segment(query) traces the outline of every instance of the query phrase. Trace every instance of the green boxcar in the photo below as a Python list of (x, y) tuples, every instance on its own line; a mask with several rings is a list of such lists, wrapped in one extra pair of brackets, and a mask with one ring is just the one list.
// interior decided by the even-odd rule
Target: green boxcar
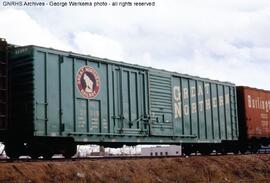
[(23, 141), (30, 141), (34, 139), (63, 139), (68, 138), (74, 140), (75, 144), (91, 143), (114, 147), (123, 145), (150, 144), (188, 144), (199, 143), (203, 144), (220, 143), (224, 141), (233, 141), (238, 139), (236, 92), (234, 84), (210, 80), (136, 65), (67, 52), (34, 46), (12, 48), (14, 49), (10, 52), (12, 103), (11, 134), (21, 135)]

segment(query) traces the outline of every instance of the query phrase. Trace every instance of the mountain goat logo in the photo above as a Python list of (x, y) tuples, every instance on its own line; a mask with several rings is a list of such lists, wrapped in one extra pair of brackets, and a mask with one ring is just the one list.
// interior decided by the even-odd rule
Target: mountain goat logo
[(97, 96), (99, 92), (100, 88), (100, 80), (99, 76), (97, 72), (93, 67), (87, 66), (83, 66), (78, 70), (76, 78), (77, 86), (77, 87), (79, 91), (82, 96), (88, 99), (91, 99)]

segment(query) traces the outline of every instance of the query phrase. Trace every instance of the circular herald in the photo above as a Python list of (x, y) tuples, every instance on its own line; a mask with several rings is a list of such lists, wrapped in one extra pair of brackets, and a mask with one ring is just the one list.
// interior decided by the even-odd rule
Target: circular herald
[(89, 99), (96, 97), (98, 95), (100, 88), (100, 80), (98, 72), (93, 68), (89, 66), (84, 66), (80, 68), (77, 73), (76, 78), (77, 87), (81, 95), (86, 98)]

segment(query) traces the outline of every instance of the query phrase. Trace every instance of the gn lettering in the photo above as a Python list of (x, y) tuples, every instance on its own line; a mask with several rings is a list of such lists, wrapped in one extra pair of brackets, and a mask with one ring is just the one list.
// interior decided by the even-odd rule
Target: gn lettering
[[(219, 106), (223, 106), (224, 104), (224, 96), (212, 97), (212, 99), (208, 98), (205, 98), (205, 100), (198, 101), (198, 106), (196, 102), (194, 102), (189, 105), (189, 103), (185, 104), (182, 104), (182, 100), (189, 99), (189, 95), (192, 98), (196, 98), (196, 96), (201, 97), (199, 96), (208, 95), (209, 93), (209, 84), (206, 84), (203, 90), (203, 86), (198, 86), (197, 91), (197, 96), (196, 93), (196, 87), (191, 87), (190, 90), (190, 95), (188, 89), (189, 88), (183, 88), (181, 92), (181, 90), (180, 86), (174, 86), (173, 90), (174, 104), (174, 117), (177, 118), (182, 118), (183, 115), (189, 115), (190, 111), (189, 110), (191, 104), (191, 113), (197, 113), (197, 111), (202, 112), (204, 109), (204, 104), (205, 106), (205, 110), (210, 110), (211, 108), (211, 99), (212, 101), (212, 107), (215, 108), (219, 105)], [(229, 94), (225, 94), (225, 104), (229, 104)]]

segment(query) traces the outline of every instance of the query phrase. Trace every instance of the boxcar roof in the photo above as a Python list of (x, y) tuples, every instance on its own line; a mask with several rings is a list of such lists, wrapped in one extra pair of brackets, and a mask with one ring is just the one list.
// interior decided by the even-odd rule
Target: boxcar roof
[(270, 93), (270, 90), (267, 90), (254, 87), (246, 86), (237, 86), (237, 88), (240, 88), (253, 90), (265, 92)]
[(136, 68), (152, 71), (159, 72), (162, 74), (170, 74), (174, 76), (178, 76), (181, 77), (194, 79), (203, 81), (208, 82), (220, 84), (232, 85), (235, 86), (235, 84), (227, 81), (223, 81), (215, 80), (207, 78), (200, 77), (198, 76), (194, 76), (186, 74), (182, 74), (177, 72), (168, 71), (163, 69), (159, 69), (146, 66), (143, 66), (135, 64), (128, 63), (121, 61), (117, 61), (105, 58), (96, 57), (91, 55), (81, 54), (69, 51), (65, 51), (57, 49), (39, 46), (33, 45), (29, 45), (25, 46), (17, 46), (17, 48), (33, 47), (41, 51), (50, 52), (54, 54), (61, 54), (67, 56), (76, 58), (80, 59), (84, 59), (88, 60), (97, 61), (103, 63), (109, 63), (121, 66), (122, 65), (127, 67)]

